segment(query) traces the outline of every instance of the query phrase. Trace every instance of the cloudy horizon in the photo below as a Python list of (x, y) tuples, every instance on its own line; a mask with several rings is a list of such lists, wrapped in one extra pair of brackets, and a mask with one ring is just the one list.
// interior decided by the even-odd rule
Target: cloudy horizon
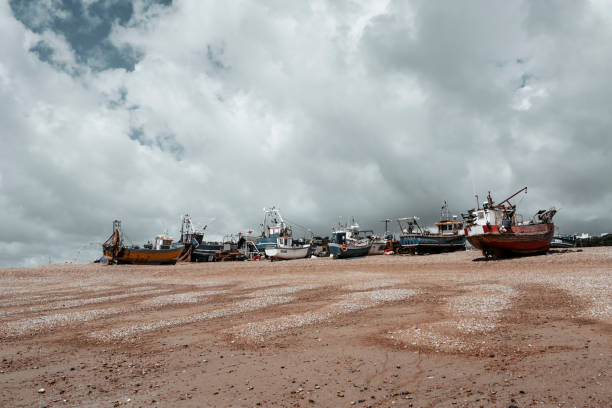
[(111, 234), (113, 219), (122, 219), (124, 230), (135, 243), (143, 243), (166, 230), (176, 238), (181, 214), (189, 213), (197, 226), (207, 224), (212, 237), (259, 228), (265, 207), (276, 205), (288, 219), (311, 229), (316, 235), (327, 236), (339, 217), (354, 217), (364, 228), (383, 231), (382, 219), (418, 215), (425, 225), (435, 223), (444, 200), (455, 215), (475, 206), (475, 193), (483, 200), (489, 190), (497, 201), (528, 185), (528, 193), (518, 198), (519, 212), (529, 219), (540, 208), (558, 207), (555, 223), (561, 233), (612, 233), (611, 147), (612, 57), (612, 6), (602, 1), (521, 2), (485, 1), (444, 2), (410, 1), (285, 2), (276, 0), (231, 2), (151, 0), (76, 0), (4, 1), (0, 1), (0, 81), (2, 137), (0, 156), (0, 267), (33, 266), (49, 262), (87, 262), (101, 255), (100, 243)]

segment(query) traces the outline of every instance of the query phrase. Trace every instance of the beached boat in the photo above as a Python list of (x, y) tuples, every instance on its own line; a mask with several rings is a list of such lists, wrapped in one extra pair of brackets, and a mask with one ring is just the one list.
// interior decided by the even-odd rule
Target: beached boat
[(261, 236), (257, 238), (256, 243), (257, 249), (262, 252), (268, 247), (275, 247), (277, 243), (277, 238), (283, 235), (286, 235), (287, 226), (280, 212), (280, 210), (273, 206), (271, 209), (264, 208), (264, 219), (262, 225), (262, 231)]
[(494, 203), (489, 192), (487, 202), (481, 207), (467, 211), (465, 233), (467, 240), (475, 247), (481, 250), (486, 257), (493, 256), (524, 255), (546, 253), (550, 247), (554, 232), (554, 224), (552, 220), (557, 210), (553, 208), (538, 211), (530, 221), (524, 223), (516, 211), (516, 205), (511, 204), (509, 200), (524, 191), (528, 191), (526, 186), (498, 204)]
[(195, 261), (193, 253), (195, 249), (203, 241), (205, 226), (198, 232), (194, 227), (189, 213), (182, 216), (181, 222), (180, 237), (178, 244), (183, 245), (183, 251), (179, 257), (178, 262), (188, 262)]
[(375, 234), (373, 230), (358, 230), (357, 233), (358, 237), (362, 239), (367, 239), (371, 242), (371, 247), (367, 255), (383, 255), (385, 251), (389, 246), (389, 240), (385, 238), (379, 236)]
[(576, 240), (574, 236), (570, 235), (556, 235), (558, 236), (553, 236), (551, 243), (551, 248), (572, 248), (576, 247)]
[(224, 249), (228, 250), (232, 249), (229, 243), (226, 244), (217, 242), (200, 242), (193, 250), (192, 255), (192, 259), (197, 262), (211, 262), (216, 260), (218, 256)]
[(389, 242), (388, 240), (383, 238), (376, 235), (372, 235), (371, 237), (370, 235), (371, 247), (369, 251), (368, 250), (368, 255), (383, 255), (385, 252), (389, 247)]
[(142, 248), (135, 246), (128, 246), (123, 243), (123, 234), (121, 230), (121, 221), (115, 220), (113, 223), (113, 233), (103, 245), (103, 251), (104, 255), (111, 263), (122, 264), (175, 264), (182, 253), (184, 249), (184, 245), (172, 245), (173, 239), (164, 235), (156, 237), (155, 242)]
[(276, 245), (273, 247), (269, 246), (265, 248), (265, 255), (272, 260), (287, 260), (305, 258), (310, 254), (311, 246), (308, 244), (301, 245), (294, 242), (291, 236), (282, 236), (277, 238)]
[(335, 258), (343, 258), (363, 256), (367, 255), (372, 246), (372, 240), (358, 236), (360, 232), (359, 225), (353, 222), (353, 225), (349, 226), (345, 226), (339, 225), (338, 229), (333, 229), (328, 246), (331, 256)]
[(457, 220), (457, 216), (450, 216), (446, 201), (441, 208), (440, 221), (435, 224), (438, 232), (432, 232), (426, 229), (422, 229), (418, 223), (419, 217), (403, 218), (397, 219), (401, 231), (399, 253), (405, 253), (416, 254), (429, 253), (450, 252), (460, 250), (465, 250), (465, 237), (463, 229), (463, 222)]

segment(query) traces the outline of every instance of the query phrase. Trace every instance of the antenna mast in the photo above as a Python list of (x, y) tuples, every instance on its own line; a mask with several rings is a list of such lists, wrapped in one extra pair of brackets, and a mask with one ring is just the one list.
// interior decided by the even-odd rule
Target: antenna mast
[(389, 219), (386, 219), (378, 221), (380, 222), (384, 222), (385, 224), (385, 235), (387, 235), (389, 231), (388, 228), (388, 224), (393, 220)]

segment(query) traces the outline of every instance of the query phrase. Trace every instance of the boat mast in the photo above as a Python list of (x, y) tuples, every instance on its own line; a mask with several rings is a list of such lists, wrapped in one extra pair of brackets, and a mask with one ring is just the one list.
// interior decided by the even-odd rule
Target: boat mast
[(285, 222), (281, 214), (279, 209), (273, 206), (269, 209), (263, 207), (264, 215), (264, 220), (262, 225), (262, 237), (269, 237), (268, 219), (268, 215), (270, 217), (270, 221), (276, 223), (276, 225), (282, 229), (286, 228), (285, 227)]
[(448, 221), (450, 218), (447, 206), (447, 204), (446, 200), (445, 200), (441, 208), (440, 216), (440, 220), (443, 221)]
[(380, 222), (384, 222), (385, 224), (385, 236), (388, 235), (389, 231), (388, 228), (388, 224), (393, 220), (389, 219), (386, 219), (378, 221)]
[(195, 231), (194, 230), (191, 219), (189, 214), (185, 214), (182, 219), (181, 228), (181, 240), (178, 242), (189, 243), (190, 243), (193, 235)]
[(114, 220), (113, 223), (113, 230), (114, 244), (117, 248), (118, 247), (122, 246), (122, 239), (123, 235), (122, 231), (121, 222), (120, 220)]

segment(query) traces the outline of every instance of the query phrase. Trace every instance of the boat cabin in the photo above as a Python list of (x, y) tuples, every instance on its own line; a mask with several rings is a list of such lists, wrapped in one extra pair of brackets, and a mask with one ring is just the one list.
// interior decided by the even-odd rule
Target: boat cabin
[(276, 207), (273, 207), (269, 209), (264, 208), (264, 220), (262, 224), (262, 238), (276, 238), (282, 235), (290, 235), (290, 230), (284, 221), (282, 216), (280, 212)]
[(280, 247), (290, 247), (293, 245), (293, 241), (292, 237), (288, 236), (281, 236), (277, 238), (277, 245)]
[(280, 236), (282, 227), (280, 226), (273, 226), (268, 228), (268, 234), (267, 236), (271, 238), (278, 237)]
[(515, 209), (497, 208), (487, 208), (474, 211), (473, 225), (504, 225), (504, 227), (509, 227), (516, 224), (515, 215)]
[(346, 242), (346, 232), (344, 231), (339, 231), (337, 232), (333, 232), (330, 237), (330, 243), (343, 244), (347, 243)]
[[(463, 223), (454, 219), (451, 221), (441, 221), (434, 224), (438, 227), (438, 234), (447, 235), (454, 235), (463, 230)], [(456, 218), (456, 216), (453, 217)]]
[(165, 249), (170, 249), (173, 241), (173, 238), (165, 236), (166, 235), (160, 235), (155, 238), (154, 248), (152, 248), (156, 250)]

